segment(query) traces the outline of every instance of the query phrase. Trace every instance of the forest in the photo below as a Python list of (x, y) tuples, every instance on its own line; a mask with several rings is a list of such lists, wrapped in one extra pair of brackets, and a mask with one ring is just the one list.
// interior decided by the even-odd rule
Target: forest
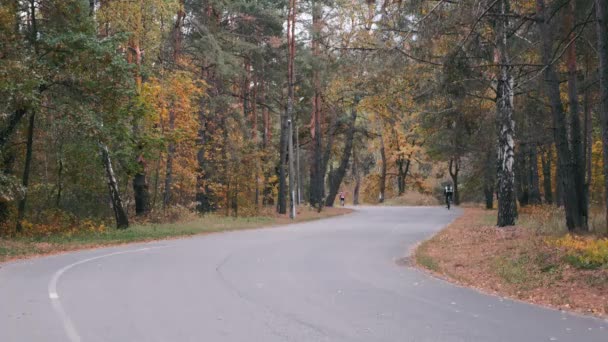
[(0, 236), (14, 236), (42, 229), (55, 230), (104, 224), (122, 229), (145, 219), (165, 220), (191, 212), (239, 217), (258, 216), (269, 210), (292, 215), (294, 206), (321, 209), (332, 206), (341, 191), (352, 204), (376, 204), (413, 194), (441, 201), (445, 184), (454, 184), (454, 203), (480, 203), (489, 209), (496, 207), (496, 226), (515, 226), (519, 208), (543, 204), (560, 207), (568, 231), (606, 230), (608, 175), (608, 1), (599, 0), (153, 0), (0, 0)]

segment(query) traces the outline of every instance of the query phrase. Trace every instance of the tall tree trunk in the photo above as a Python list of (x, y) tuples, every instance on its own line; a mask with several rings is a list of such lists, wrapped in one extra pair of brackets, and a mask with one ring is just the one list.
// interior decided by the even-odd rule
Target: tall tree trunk
[(357, 97), (354, 101), (347, 133), (346, 134), (344, 151), (343, 151), (340, 164), (338, 168), (331, 176), (329, 193), (328, 194), (325, 205), (329, 207), (332, 207), (347, 169), (353, 146), (353, 142), (355, 133), (355, 124), (357, 116), (357, 106), (359, 102), (359, 98)]
[(302, 197), (301, 193), (302, 189), (302, 179), (300, 163), (300, 155), (299, 134), (299, 130), (297, 124), (295, 127), (295, 149), (296, 167), (295, 165), (296, 171), (296, 182), (297, 186), (296, 197), (296, 204), (299, 205), (301, 204), (301, 197)]
[(57, 160), (58, 167), (57, 170), (57, 191), (55, 201), (55, 206), (56, 208), (60, 208), (63, 190), (63, 170), (64, 172), (63, 153), (62, 148), (60, 145)]
[(562, 171), (559, 166), (560, 164), (560, 160), (559, 162), (560, 156), (556, 152), (556, 161), (555, 159), (556, 166), (556, 170), (554, 179), (555, 181), (555, 205), (560, 208), (564, 206), (564, 193), (563, 186), (561, 181), (562, 177), (562, 175), (561, 177)]
[[(175, 110), (173, 105), (169, 110), (169, 130), (170, 138), (167, 150), (166, 170), (165, 179), (165, 184), (163, 198), (163, 210), (169, 205), (172, 198), (173, 163), (174, 156), (176, 149), (174, 133), (176, 116)], [(182, 42), (182, 27), (185, 16), (184, 4), (184, 0), (180, 0), (175, 23), (173, 27), (172, 34), (173, 62), (176, 68), (179, 66), (180, 62)]]
[(454, 192), (454, 204), (459, 206), (460, 202), (459, 189), (458, 182), (458, 178), (460, 169), (460, 165), (459, 157), (455, 157), (451, 159), (450, 158), (449, 167), (449, 173), (452, 179)]
[(547, 151), (543, 151), (541, 154), (541, 160), (543, 172), (543, 183), (544, 195), (545, 203), (549, 204), (553, 204), (553, 199), (552, 178), (551, 171), (552, 157), (551, 148)]
[[(133, 118), (133, 135), (136, 142), (136, 158), (137, 170), (133, 180), (133, 185), (136, 215), (144, 215), (148, 213), (150, 209), (149, 202), (149, 188), (146, 173), (146, 161), (144, 157), (144, 143), (140, 137), (140, 125), (137, 118)], [(142, 75), (141, 71), (142, 53), (139, 36), (136, 34), (130, 37), (127, 52), (127, 62), (134, 65), (133, 71), (134, 75), (136, 93), (140, 95), (142, 87)], [(135, 24), (137, 27), (137, 32), (142, 32), (143, 20), (141, 10), (143, 7), (143, 0), (139, 0), (139, 7), (135, 12)]]
[(23, 196), (19, 202), (16, 228), (17, 232), (22, 232), (22, 221), (24, 218), (27, 200), (27, 196), (29, 192), (29, 178), (30, 174), (31, 162), (33, 150), (33, 140), (35, 125), (35, 111), (30, 116), (28, 129), (27, 134), (27, 141), (26, 152), (23, 175), (22, 180), (22, 185), (24, 189), (24, 193)]
[(287, 169), (286, 171), (287, 162), (288, 136), (287, 138), (288, 132), (287, 111), (281, 116), (281, 121), (280, 146), (280, 155), (278, 175), (279, 177), (279, 184), (277, 204), (277, 212), (280, 214), (287, 214), (287, 199), (286, 195), (287, 189)]
[[(213, 209), (211, 195), (211, 191), (207, 181), (208, 176), (207, 171), (208, 168), (206, 155), (207, 149), (207, 131), (208, 127), (206, 109), (206, 101), (201, 96), (198, 117), (198, 131), (197, 144), (199, 148), (197, 155), (197, 163), (198, 165), (197, 170), (196, 193), (195, 197), (197, 205), (197, 211), (204, 214), (212, 211)], [(213, 89), (211, 89), (209, 93), (213, 93)]]
[(497, 175), (498, 185), (498, 212), (497, 225), (501, 227), (514, 225), (517, 215), (517, 209), (515, 201), (514, 176), (514, 137), (513, 98), (514, 94), (513, 87), (513, 79), (511, 73), (510, 59), (508, 53), (508, 15), (510, 11), (509, 0), (499, 0), (498, 5), (498, 13), (502, 16), (497, 19), (496, 31), (496, 38), (495, 61), (500, 65), (497, 80), (497, 113), (498, 151), (497, 163), (498, 169)]
[[(321, 124), (322, 116), (321, 87), (318, 63), (313, 63), (313, 70), (312, 78), (313, 86), (312, 110), (311, 121), (311, 136), (313, 140), (313, 145), (311, 150), (310, 177), (310, 200), (311, 206), (321, 209), (323, 205), (324, 181), (324, 174), (325, 170), (322, 167), (322, 147)], [(314, 0), (312, 6), (312, 48), (313, 58), (319, 58), (320, 52), (321, 8), (319, 0)]]
[[(295, 34), (296, 0), (290, 0), (288, 10), (287, 31), (288, 53), (287, 88), (287, 102), (285, 112), (285, 116), (282, 123), (281, 144), (280, 148), (281, 152), (280, 160), (281, 164), (279, 172), (279, 185), (278, 212), (285, 215), (287, 208), (287, 199), (286, 195), (287, 189), (286, 172), (285, 168), (288, 161), (292, 163), (294, 157), (292, 153), (288, 158), (288, 148), (292, 142), (291, 128), (293, 124), (294, 96), (295, 79), (294, 78), (295, 56)], [(293, 200), (292, 188), (293, 186), (293, 173), (289, 171), (289, 191), (290, 205)], [(290, 171), (294, 170), (290, 166)]]
[(542, 41), (541, 52), (544, 66), (545, 82), (551, 106), (554, 128), (554, 137), (557, 148), (559, 173), (561, 177), (559, 181), (562, 187), (567, 226), (570, 231), (584, 227), (584, 218), (579, 206), (579, 191), (577, 191), (576, 171), (572, 159), (572, 150), (569, 143), (566, 124), (566, 119), (560, 93), (559, 84), (559, 79), (552, 60), (553, 53), (552, 49), (553, 43), (549, 23), (550, 19), (546, 12), (544, 0), (537, 0), (537, 11), (542, 22), (539, 25)]
[(401, 156), (396, 160), (398, 174), (397, 172), (398, 197), (404, 194), (405, 190), (405, 159)]
[(383, 135), (381, 130), (379, 136), (380, 140), (380, 144), (381, 164), (381, 170), (379, 184), (379, 198), (378, 202), (382, 204), (385, 200), (386, 179), (387, 171), (387, 163), (385, 149), (384, 140)]
[(567, 50), (566, 54), (568, 74), (568, 91), (569, 103), (570, 143), (572, 156), (574, 185), (577, 196), (577, 202), (573, 204), (578, 206), (578, 212), (581, 218), (581, 223), (580, 227), (584, 230), (588, 230), (588, 204), (585, 199), (585, 168), (583, 142), (579, 112), (579, 107), (577, 83), (577, 67), (575, 37), (573, 32), (575, 17), (575, 7), (576, 1), (569, 1), (564, 19), (566, 32), (571, 32), (567, 40), (572, 40)]
[(493, 205), (494, 193), (496, 187), (495, 180), (495, 173), (493, 172), (495, 164), (495, 154), (492, 149), (488, 149), (485, 165), (484, 172), (484, 192), (486, 207), (486, 209), (493, 209)]
[[(323, 150), (323, 154), (321, 162), (321, 173), (319, 177), (319, 182), (323, 183), (320, 189), (320, 193), (322, 204), (324, 203), (325, 193), (325, 188), (326, 174), (328, 174), (327, 166), (330, 166), (329, 162), (331, 155), (333, 147), (334, 138), (339, 125), (335, 116), (330, 122), (328, 131), (326, 135), (326, 144)], [(331, 169), (328, 175), (332, 174)]]
[(600, 115), (602, 128), (603, 158), (603, 169), (605, 186), (604, 189), (604, 202), (606, 210), (606, 221), (608, 226), (608, 5), (605, 0), (595, 0), (596, 10), (596, 19), (598, 43), (599, 64), (600, 84), (601, 111)]
[[(583, 101), (584, 113), (584, 148), (586, 169), (586, 173), (584, 195), (585, 201), (589, 208), (590, 202), (590, 186), (592, 179), (592, 121), (591, 112), (590, 95), (588, 89), (584, 93)], [(589, 78), (589, 58), (587, 54), (585, 66), (585, 82), (587, 82)]]
[(129, 223), (120, 194), (118, 183), (115, 176), (109, 152), (107, 145), (100, 143), (101, 157), (104, 167), (107, 179), (108, 188), (112, 207), (114, 213), (117, 229), (125, 229), (129, 227)]
[(290, 0), (290, 16), (291, 26), (288, 25), (288, 30), (290, 30), (289, 39), (289, 55), (288, 68), (287, 117), (289, 125), (288, 145), (289, 149), (288, 153), (289, 163), (289, 176), (290, 208), (291, 208), (290, 217), (295, 218), (295, 168), (294, 166), (295, 156), (293, 149), (293, 138), (295, 122), (294, 114), (295, 90), (295, 70), (296, 40), (295, 36), (296, 16), (297, 7), (296, 6), (296, 0)]
[(526, 159), (528, 152), (527, 144), (525, 142), (521, 142), (518, 149), (515, 154), (515, 165), (516, 169), (515, 177), (516, 191), (519, 203), (522, 207), (527, 205), (528, 203), (529, 194), (528, 189), (529, 189), (528, 182), (528, 167), (526, 161)]
[(528, 161), (529, 165), (527, 175), (528, 173), (528, 177), (529, 195), (528, 202), (531, 204), (541, 204), (540, 189), (540, 183), (538, 171), (538, 148), (536, 143), (531, 143), (528, 147)]
[(265, 64), (263, 64), (262, 69), (262, 74), (260, 84), (260, 99), (262, 107), (263, 133), (262, 140), (262, 144), (264, 151), (268, 148), (271, 137), (270, 117), (268, 108), (266, 104), (266, 92), (265, 69)]
[(353, 153), (352, 173), (355, 179), (355, 185), (353, 193), (353, 205), (359, 205), (359, 197), (360, 193), (361, 177), (359, 167), (359, 161), (357, 157), (356, 148), (353, 148), (353, 150), (352, 155)]

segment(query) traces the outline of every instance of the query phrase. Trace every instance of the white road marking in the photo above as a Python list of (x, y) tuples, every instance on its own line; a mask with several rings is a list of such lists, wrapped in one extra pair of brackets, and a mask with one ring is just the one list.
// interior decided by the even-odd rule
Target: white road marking
[(81, 338), (76, 329), (72, 321), (65, 311), (59, 299), (59, 295), (57, 289), (57, 283), (61, 276), (67, 271), (76, 266), (92, 261), (116, 255), (146, 251), (153, 249), (163, 248), (168, 246), (158, 246), (154, 247), (146, 247), (138, 249), (111, 253), (85, 259), (75, 262), (64, 267), (55, 272), (48, 286), (48, 295), (51, 300), (53, 308), (60, 318), (63, 324), (65, 332), (68, 337), (68, 341), (73, 342), (80, 342)]

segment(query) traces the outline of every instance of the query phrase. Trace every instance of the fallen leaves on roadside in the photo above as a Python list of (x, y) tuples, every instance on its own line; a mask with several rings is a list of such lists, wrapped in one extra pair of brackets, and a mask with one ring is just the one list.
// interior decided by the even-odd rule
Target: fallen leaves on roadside
[(488, 225), (490, 215), (496, 213), (476, 208), (466, 208), (464, 214), (441, 232), (422, 244), (415, 252), (417, 264), (431, 270), (434, 274), (459, 284), (475, 288), (482, 291), (561, 309), (602, 316), (608, 315), (608, 269), (586, 270), (572, 267), (566, 262), (562, 251), (546, 241), (545, 237), (531, 229), (519, 226), (506, 228), (498, 228)]

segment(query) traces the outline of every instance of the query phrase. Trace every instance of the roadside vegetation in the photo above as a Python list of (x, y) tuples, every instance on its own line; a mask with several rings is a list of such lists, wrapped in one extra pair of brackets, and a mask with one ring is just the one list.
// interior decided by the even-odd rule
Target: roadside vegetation
[(118, 230), (102, 223), (96, 223), (89, 220), (77, 221), (61, 213), (61, 217), (55, 216), (53, 220), (45, 224), (27, 225), (23, 233), (13, 235), (9, 237), (0, 237), (0, 262), (29, 257), (46, 255), (68, 251), (93, 248), (128, 243), (175, 238), (218, 232), (259, 228), (284, 225), (298, 222), (302, 222), (350, 213), (352, 210), (341, 208), (329, 208), (320, 213), (315, 210), (303, 207), (298, 209), (297, 218), (292, 221), (288, 216), (276, 214), (272, 211), (267, 211), (258, 216), (244, 217), (228, 217), (221, 215), (211, 214), (204, 216), (198, 216), (190, 211), (182, 210), (176, 210), (164, 217), (135, 223), (128, 230)]
[(427, 193), (422, 193), (418, 191), (412, 191), (410, 190), (399, 196), (393, 197), (385, 201), (383, 205), (392, 206), (435, 206), (440, 205), (440, 201), (437, 197)]
[(589, 233), (575, 235), (569, 232), (562, 219), (562, 209), (548, 206), (534, 206), (521, 209), (519, 225), (504, 229), (497, 229), (492, 222), (496, 212), (475, 208), (464, 208), (464, 215), (438, 234), (421, 244), (415, 252), (415, 261), (420, 266), (452, 281), (488, 292), (562, 309), (603, 316), (608, 315), (608, 236), (599, 211), (590, 221), (597, 223), (596, 229)]

